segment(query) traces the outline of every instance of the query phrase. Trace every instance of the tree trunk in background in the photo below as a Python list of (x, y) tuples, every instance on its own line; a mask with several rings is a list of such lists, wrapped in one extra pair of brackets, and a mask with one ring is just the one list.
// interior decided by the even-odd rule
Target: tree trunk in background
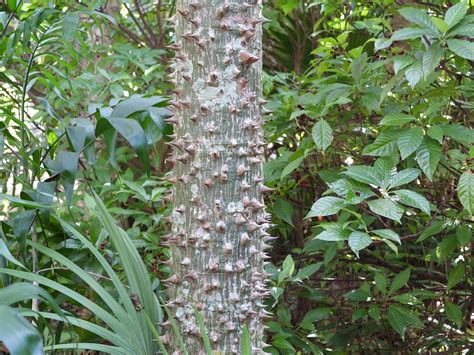
[[(168, 122), (174, 123), (176, 136), (173, 140), (176, 182), (174, 194), (173, 229), (168, 241), (172, 254), (171, 266), (173, 274), (167, 281), (170, 287), (170, 306), (181, 329), (187, 350), (191, 354), (198, 354), (204, 349), (194, 311), (194, 306), (202, 314), (213, 351), (225, 354), (241, 353), (242, 327), (247, 324), (252, 340), (253, 353), (261, 353), (264, 317), (263, 298), (269, 294), (264, 284), (268, 275), (264, 272), (266, 242), (271, 238), (266, 232), (269, 221), (264, 209), (262, 194), (269, 190), (262, 184), (263, 176), (262, 88), (261, 0), (177, 0), (175, 59), (176, 98), (171, 103), (175, 114)], [(172, 350), (178, 349), (177, 341), (172, 339)]]

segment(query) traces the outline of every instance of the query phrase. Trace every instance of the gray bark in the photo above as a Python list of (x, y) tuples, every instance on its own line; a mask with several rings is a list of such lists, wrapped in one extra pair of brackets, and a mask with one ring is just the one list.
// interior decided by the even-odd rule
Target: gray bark
[[(175, 177), (171, 179), (175, 183), (172, 233), (166, 242), (171, 248), (172, 259), (170, 263), (173, 274), (167, 281), (170, 289), (170, 307), (183, 333), (183, 339), (190, 354), (198, 354), (204, 350), (194, 311), (195, 307), (202, 314), (213, 351), (223, 354), (241, 353), (241, 337), (243, 325), (247, 325), (250, 332), (253, 354), (262, 352), (263, 320), (267, 315), (263, 307), (263, 299), (269, 294), (265, 285), (268, 275), (264, 270), (267, 242), (272, 238), (265, 232), (270, 225), (264, 209), (262, 194), (270, 190), (263, 185), (263, 148), (261, 84), (262, 72), (262, 31), (261, 0), (177, 0), (176, 44), (171, 47), (176, 51), (174, 66), (176, 90), (173, 102), (174, 116), (167, 121), (175, 124), (174, 151)], [(178, 349), (176, 339), (171, 339), (173, 350)]]

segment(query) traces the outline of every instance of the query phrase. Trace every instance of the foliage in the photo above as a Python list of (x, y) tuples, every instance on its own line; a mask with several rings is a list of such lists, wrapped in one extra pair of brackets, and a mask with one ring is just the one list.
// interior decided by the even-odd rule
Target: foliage
[[(469, 325), (472, 300), (472, 238), (474, 198), (472, 109), (473, 105), (473, 10), (471, 2), (397, 2), (390, 0), (365, 1), (265, 1), (265, 54), (265, 94), (269, 102), (265, 133), (268, 144), (265, 182), (276, 189), (267, 202), (272, 211), (276, 239), (268, 271), (272, 278), (272, 293), (267, 302), (272, 315), (267, 324), (267, 351), (277, 354), (339, 352), (364, 353), (462, 351), (472, 335)], [(54, 2), (10, 0), (0, 5), (0, 174), (1, 178), (0, 243), (0, 318), (16, 324), (14, 336), (0, 328), (0, 341), (13, 353), (41, 353), (41, 349), (80, 347), (108, 353), (151, 353), (159, 350), (168, 330), (157, 299), (166, 298), (161, 280), (168, 277), (168, 250), (159, 240), (168, 230), (169, 199), (165, 177), (168, 170), (166, 136), (173, 133), (166, 121), (170, 83), (166, 82), (170, 54), (165, 46), (173, 42), (172, 17), (174, 1), (107, 1), (79, 2), (64, 0)], [(244, 340), (242, 353), (252, 352)], [(242, 329), (242, 339), (248, 338), (248, 330)]]

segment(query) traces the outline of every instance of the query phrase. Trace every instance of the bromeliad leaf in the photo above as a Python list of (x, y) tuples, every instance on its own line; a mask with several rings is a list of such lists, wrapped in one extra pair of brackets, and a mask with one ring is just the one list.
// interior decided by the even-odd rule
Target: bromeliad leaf
[(399, 197), (401, 203), (408, 206), (417, 208), (429, 215), (430, 215), (430, 206), (428, 200), (421, 195), (415, 192), (410, 190), (403, 189), (399, 190), (393, 192)]
[(458, 183), (457, 190), (457, 194), (459, 199), (461, 203), (468, 212), (472, 215), (474, 214), (474, 177), (471, 171), (469, 170), (463, 173), (460, 178)]
[(425, 137), (422, 143), (418, 149), (416, 153), (416, 160), (418, 164), (426, 175), (431, 182), (434, 174), (441, 157), (441, 146), (435, 141), (430, 138)]
[(328, 123), (322, 118), (313, 128), (312, 132), (312, 136), (317, 148), (321, 151), (325, 151), (330, 145), (333, 139), (333, 135), (332, 130)]
[(413, 127), (401, 133), (397, 141), (401, 156), (402, 159), (406, 159), (410, 155), (416, 151), (421, 144), (423, 140), (424, 134), (422, 127)]
[(327, 197), (323, 197), (314, 203), (310, 211), (305, 218), (313, 217), (318, 216), (327, 216), (335, 214), (339, 212), (344, 206), (345, 200), (338, 197), (329, 196)]
[(374, 213), (387, 218), (400, 222), (400, 218), (402, 217), (404, 211), (402, 207), (396, 203), (388, 199), (382, 199), (373, 200), (368, 202), (369, 209)]
[(351, 249), (356, 255), (359, 259), (359, 251), (362, 250), (371, 244), (372, 241), (371, 236), (363, 232), (355, 231), (351, 233), (349, 237), (348, 244)]
[(419, 176), (420, 172), (420, 170), (415, 168), (409, 168), (401, 171), (397, 173), (390, 178), (389, 185), (389, 189), (403, 185), (407, 184), (413, 181)]

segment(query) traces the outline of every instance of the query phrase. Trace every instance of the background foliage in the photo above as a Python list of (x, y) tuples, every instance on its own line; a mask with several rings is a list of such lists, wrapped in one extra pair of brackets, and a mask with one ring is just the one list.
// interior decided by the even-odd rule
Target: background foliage
[[(272, 253), (272, 293), (267, 305), (274, 315), (268, 320), (267, 351), (277, 354), (337, 352), (378, 353), (423, 351), (463, 351), (472, 342), (472, 219), (474, 199), (472, 110), (473, 106), (474, 18), (470, 1), (370, 1), (265, 1), (265, 54), (265, 93), (270, 111), (265, 130), (268, 145), (265, 179), (276, 190), (268, 199), (275, 225), (271, 233), (277, 237)], [(173, 132), (166, 122), (170, 51), (165, 47), (173, 42), (174, 1), (55, 1), (4, 1), (0, 10), (0, 111), (0, 165), (2, 202), (0, 214), (0, 315), (17, 326), (13, 335), (0, 327), (0, 340), (13, 353), (41, 353), (41, 347), (71, 347), (118, 353), (149, 353), (160, 350), (173, 324), (162, 324), (164, 310), (157, 303), (166, 298), (161, 281), (167, 277), (168, 250), (159, 240), (168, 230), (167, 136)], [(135, 323), (136, 335), (119, 325)]]

